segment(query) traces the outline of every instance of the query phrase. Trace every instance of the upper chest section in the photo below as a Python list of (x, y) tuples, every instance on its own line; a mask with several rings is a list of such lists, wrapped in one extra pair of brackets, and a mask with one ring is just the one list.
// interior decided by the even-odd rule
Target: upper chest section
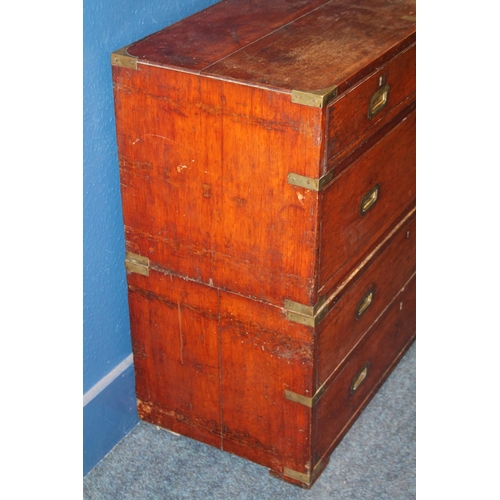
[(353, 85), (415, 41), (415, 0), (273, 0), (226, 0), (129, 46), (127, 52), (141, 63), (169, 67), (257, 86), (262, 86), (285, 92), (300, 91), (315, 91), (335, 86), (342, 92)]

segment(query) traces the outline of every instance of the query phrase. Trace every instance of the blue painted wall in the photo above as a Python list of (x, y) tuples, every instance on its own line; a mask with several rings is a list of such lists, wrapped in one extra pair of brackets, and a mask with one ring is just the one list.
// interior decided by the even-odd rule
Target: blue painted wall
[[(125, 248), (119, 184), (110, 60), (111, 52), (209, 6), (217, 0), (84, 0), (84, 85), (84, 176), (83, 180), (84, 194), (84, 333), (83, 337), (84, 367), (84, 394), (101, 381), (131, 353), (124, 261)], [(89, 469), (109, 450), (112, 444), (103, 442), (99, 435), (88, 431), (84, 439), (85, 455), (91, 457), (84, 468)], [(130, 425), (138, 420), (134, 408), (130, 407), (129, 396), (109, 402), (114, 415), (113, 420), (119, 427), (120, 411), (126, 424), (121, 434), (128, 432)], [(99, 418), (106, 418), (106, 390), (101, 395), (92, 399), (92, 403), (100, 406), (97, 414), (92, 410), (92, 426), (84, 424), (85, 429), (97, 429)], [(133, 378), (125, 374), (113, 382), (129, 395), (133, 388)], [(90, 420), (88, 407), (83, 419)]]

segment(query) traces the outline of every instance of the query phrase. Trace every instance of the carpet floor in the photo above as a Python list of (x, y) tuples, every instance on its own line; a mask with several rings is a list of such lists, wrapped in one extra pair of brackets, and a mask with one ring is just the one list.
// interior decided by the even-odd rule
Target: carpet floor
[(347, 500), (408, 500), (416, 498), (416, 344), (413, 345), (332, 454), (329, 463), (322, 474), (310, 490), (305, 490), (271, 476), (266, 468), (190, 439), (174, 435), (142, 421), (83, 479), (84, 500), (165, 500), (169, 499), (238, 500), (324, 499)]

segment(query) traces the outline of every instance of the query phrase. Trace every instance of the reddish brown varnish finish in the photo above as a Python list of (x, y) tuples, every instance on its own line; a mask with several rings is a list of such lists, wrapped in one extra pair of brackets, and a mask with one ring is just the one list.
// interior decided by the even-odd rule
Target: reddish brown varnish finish
[(130, 316), (139, 414), (141, 418), (215, 446), (220, 446), (220, 372), (218, 314), (219, 304), (218, 291), (195, 283), (152, 270), (149, 277), (133, 274), (128, 274)]
[[(414, 340), (416, 328), (416, 281), (414, 277), (395, 298), (389, 308), (380, 319), (376, 322), (340, 372), (329, 384), (328, 388), (314, 409), (313, 442), (313, 463), (317, 463), (321, 458), (330, 452), (343, 437), (356, 418), (386, 378), (394, 366)], [(351, 387), (357, 376), (368, 363), (367, 376), (353, 393)]]
[[(329, 435), (325, 422), (315, 423), (322, 412), (315, 407), (330, 399), (328, 395), (333, 389), (328, 388), (316, 406), (311, 408), (285, 398), (285, 389), (311, 398), (324, 382), (333, 387), (349, 365), (359, 365), (364, 355), (357, 354), (371, 335), (371, 326), (382, 324), (391, 336), (397, 324), (385, 319), (387, 306), (402, 301), (394, 282), (389, 282), (390, 277), (407, 275), (410, 280), (414, 251), (410, 243), (415, 226), (414, 218), (410, 217), (361, 271), (360, 276), (339, 299), (323, 321), (313, 328), (288, 321), (282, 308), (152, 270), (149, 277), (129, 274), (129, 287), (137, 393), (140, 418), (247, 458), (265, 466), (280, 475), (285, 467), (305, 473), (316, 465), (324, 450), (313, 442), (318, 424)], [(327, 356), (326, 363), (334, 370), (323, 380), (315, 381), (315, 366), (319, 366), (320, 374), (325, 371), (324, 353), (334, 344), (342, 343), (345, 327), (353, 318), (358, 292), (374, 281), (380, 294), (366, 313), (376, 316), (352, 331), (358, 341), (350, 355), (334, 364)], [(353, 404), (335, 424), (343, 429), (360, 410)], [(401, 354), (403, 347), (388, 340), (384, 356), (389, 357)], [(364, 387), (377, 386), (382, 382), (376, 373)], [(410, 321), (415, 309), (411, 305), (404, 310)], [(414, 330), (404, 329), (408, 338), (412, 338)]]
[[(340, 367), (342, 362), (348, 355), (367, 329), (378, 317), (399, 290), (416, 271), (416, 254), (415, 250), (416, 236), (416, 222), (414, 214), (408, 221), (401, 226), (391, 241), (390, 245), (382, 245), (381, 251), (375, 254), (373, 263), (362, 268), (335, 297), (335, 304), (326, 317), (320, 324), (318, 329), (317, 370), (317, 388)], [(360, 316), (357, 313), (363, 298), (371, 292), (372, 299), (369, 305)]]
[[(415, 3), (410, 0), (275, 0), (227, 0), (129, 46), (128, 53), (137, 57), (137, 70), (113, 65), (116, 119), (126, 250), (149, 259), (149, 276), (127, 273), (139, 416), (145, 420), (260, 463), (287, 481), (309, 487), (326, 464), (330, 453), (412, 341), (414, 335), (415, 207)], [(323, 108), (292, 103), (292, 90), (312, 90), (338, 85), (338, 96)], [(286, 317), (288, 300), (310, 307), (327, 302), (328, 313), (309, 327)], [(388, 103), (375, 117), (367, 116), (371, 95), (385, 84), (391, 85)], [(290, 173), (317, 179), (328, 173), (332, 178), (317, 191), (289, 183)], [(365, 215), (360, 214), (361, 198), (376, 184), (380, 185), (379, 200)], [(368, 376), (353, 395), (349, 391), (353, 379), (367, 361), (370, 365)], [(355, 310), (370, 289), (374, 290), (373, 301), (361, 317), (355, 318)], [(285, 397), (286, 391), (311, 399), (309, 406)]]
[[(126, 229), (127, 250), (146, 256), (166, 270), (280, 305), (287, 299), (314, 306), (322, 288), (361, 248), (383, 232), (399, 213), (393, 209), (408, 206), (415, 199), (414, 180), (414, 127), (398, 126), (392, 135), (405, 134), (400, 141), (386, 139), (377, 144), (320, 194), (287, 183), (288, 172), (318, 178), (321, 153), (320, 143), (322, 118), (317, 109), (292, 104), (280, 94), (267, 95), (265, 91), (173, 72), (169, 81), (168, 98), (161, 95), (162, 77), (169, 71), (151, 67), (148, 71), (147, 88), (141, 87), (141, 69), (133, 71), (122, 68), (115, 69), (115, 88), (124, 218)], [(372, 210), (363, 217), (359, 217), (359, 204), (364, 194), (377, 183), (381, 184), (380, 199)], [(148, 108), (148, 120), (135, 116), (136, 109)], [(349, 231), (350, 246), (345, 247), (343, 236), (338, 231)], [(316, 255), (321, 246), (321, 270), (317, 271)], [(287, 146), (289, 140), (296, 145), (301, 155)], [(321, 217), (325, 221), (320, 234), (318, 225)], [(339, 223), (339, 217), (329, 214), (337, 214), (348, 219)], [(386, 156), (378, 164), (380, 150)], [(384, 221), (384, 227), (376, 226), (379, 219)], [(409, 119), (414, 125), (414, 112)], [(175, 86), (178, 79), (184, 86)]]
[(213, 6), (185, 19), (130, 46), (128, 52), (149, 63), (182, 68), (187, 71), (199, 72), (210, 65), (250, 44), (289, 23), (326, 2), (327, 0), (256, 0), (249, 1), (232, 0), (223, 0)]
[[(346, 270), (351, 268), (354, 260), (359, 260), (381, 235), (385, 234), (401, 217), (408, 207), (414, 205), (416, 197), (415, 180), (415, 155), (416, 113), (413, 112), (363, 155), (342, 172), (320, 195), (320, 209), (322, 224), (320, 239), (320, 258), (319, 281), (321, 295), (328, 295), (333, 286), (339, 282), (339, 277), (345, 275)], [(363, 215), (361, 212), (361, 204), (364, 197), (376, 186), (379, 186), (378, 199)]]
[[(335, 164), (335, 157), (374, 127), (378, 128), (410, 101), (415, 98), (416, 86), (415, 61), (416, 52), (415, 44), (402, 53), (354, 87), (338, 97), (327, 108), (328, 133), (327, 154), (329, 168)], [(374, 93), (385, 85), (389, 85), (389, 96), (387, 105), (371, 118), (368, 113), (370, 100)]]
[(314, 344), (313, 329), (287, 321), (282, 309), (233, 294), (221, 292), (222, 407), (223, 425), (223, 449), (248, 458), (279, 472), (286, 465), (297, 470), (310, 461), (310, 434), (311, 428), (310, 413), (307, 408), (296, 404), (289, 405), (284, 398), (284, 389), (292, 389), (306, 395), (313, 395)]
[[(313, 303), (318, 299), (314, 280), (317, 239), (318, 194), (288, 185), (287, 178), (290, 171), (315, 177), (319, 174), (323, 115), (315, 108), (293, 105), (287, 96), (154, 67), (139, 66), (137, 71), (114, 67), (117, 129), (127, 250), (147, 257), (164, 269), (203, 282), (282, 305), (285, 298), (304, 303)], [(295, 154), (289, 143), (294, 144), (302, 154)]]
[(348, 0), (307, 0), (231, 0), (222, 2), (131, 45), (127, 51), (141, 62), (214, 76), (219, 78), (244, 82), (250, 85), (260, 85), (282, 91), (299, 90), (315, 90), (338, 84), (342, 92), (413, 43), (415, 39), (415, 23), (411, 18), (415, 13), (415, 0)]
[(342, 92), (413, 43), (415, 39), (415, 23), (403, 17), (415, 10), (413, 1), (362, 0), (345, 2), (341, 0), (333, 0), (293, 22), (288, 24), (203, 70), (202, 73), (282, 90), (315, 90), (337, 85)]

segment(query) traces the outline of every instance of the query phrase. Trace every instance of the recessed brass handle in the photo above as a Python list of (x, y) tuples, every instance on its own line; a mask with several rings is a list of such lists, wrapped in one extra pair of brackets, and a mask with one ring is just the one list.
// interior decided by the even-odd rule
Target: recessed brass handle
[(356, 320), (358, 320), (368, 308), (372, 303), (374, 295), (374, 290), (372, 287), (365, 295), (361, 300), (358, 305), (356, 311)]
[(380, 185), (378, 184), (372, 188), (369, 192), (364, 195), (361, 201), (360, 208), (360, 214), (363, 215), (374, 206), (377, 201), (378, 201), (380, 189)]
[(366, 378), (369, 368), (369, 362), (367, 362), (354, 378), (351, 385), (350, 392), (352, 394), (355, 392)]
[(368, 115), (371, 120), (374, 116), (378, 113), (386, 106), (388, 101), (389, 95), (390, 85), (384, 85), (372, 95), (369, 105)]

